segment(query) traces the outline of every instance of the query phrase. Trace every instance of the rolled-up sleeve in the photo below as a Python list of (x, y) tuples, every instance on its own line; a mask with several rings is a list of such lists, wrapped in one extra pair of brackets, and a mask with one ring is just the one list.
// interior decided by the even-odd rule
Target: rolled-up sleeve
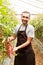
[(34, 27), (30, 27), (30, 28), (27, 32), (27, 37), (31, 37), (34, 38), (35, 36), (35, 32)]

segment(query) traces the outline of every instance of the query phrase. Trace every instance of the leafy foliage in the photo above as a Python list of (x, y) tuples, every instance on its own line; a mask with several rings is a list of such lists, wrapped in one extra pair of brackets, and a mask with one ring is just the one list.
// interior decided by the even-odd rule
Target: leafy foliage
[[(4, 60), (5, 57), (6, 59), (6, 51), (4, 42), (7, 37), (12, 35), (13, 33), (14, 28), (18, 23), (18, 21), (15, 15), (15, 12), (9, 9), (6, 5), (6, 2), (8, 5), (7, 0), (1, 0), (0, 7), (0, 62), (1, 60), (3, 64)], [(5, 4), (4, 5), (4, 3), (5, 3)]]
[(36, 18), (32, 20), (30, 20), (30, 24), (32, 24), (35, 28), (35, 30), (37, 34), (36, 36), (39, 36), (39, 38), (43, 39), (43, 14), (38, 14)]
[(35, 31), (36, 30), (42, 26), (43, 26), (43, 14), (38, 14), (37, 17), (32, 20), (30, 20), (30, 24), (31, 24), (35, 27)]

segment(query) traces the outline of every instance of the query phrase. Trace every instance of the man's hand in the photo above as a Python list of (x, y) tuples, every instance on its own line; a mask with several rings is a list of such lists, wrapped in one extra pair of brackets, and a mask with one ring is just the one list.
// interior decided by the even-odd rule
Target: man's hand
[(18, 47), (14, 47), (13, 51), (16, 52), (19, 48)]
[(12, 40), (12, 37), (8, 37), (6, 41), (9, 42)]
[(17, 56), (19, 54), (16, 54), (16, 52), (18, 49), (18, 47), (14, 47), (16, 48), (12, 48), (11, 54), (14, 54), (12, 55)]
[(12, 52), (11, 50), (12, 54), (16, 53), (16, 52), (19, 48), (20, 47), (16, 47), (12, 48)]

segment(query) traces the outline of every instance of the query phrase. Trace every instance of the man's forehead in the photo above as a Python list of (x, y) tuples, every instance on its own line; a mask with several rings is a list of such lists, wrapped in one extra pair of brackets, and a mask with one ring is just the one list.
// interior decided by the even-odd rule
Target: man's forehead
[(31, 14), (27, 13), (22, 13), (22, 16), (29, 16)]

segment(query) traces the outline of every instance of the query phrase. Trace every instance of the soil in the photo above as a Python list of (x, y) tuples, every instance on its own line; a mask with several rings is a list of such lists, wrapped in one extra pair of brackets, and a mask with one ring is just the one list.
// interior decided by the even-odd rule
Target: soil
[(36, 65), (43, 65), (43, 53), (41, 53), (39, 49), (35, 43), (36, 42), (32, 41), (32, 45), (35, 53), (36, 61)]

